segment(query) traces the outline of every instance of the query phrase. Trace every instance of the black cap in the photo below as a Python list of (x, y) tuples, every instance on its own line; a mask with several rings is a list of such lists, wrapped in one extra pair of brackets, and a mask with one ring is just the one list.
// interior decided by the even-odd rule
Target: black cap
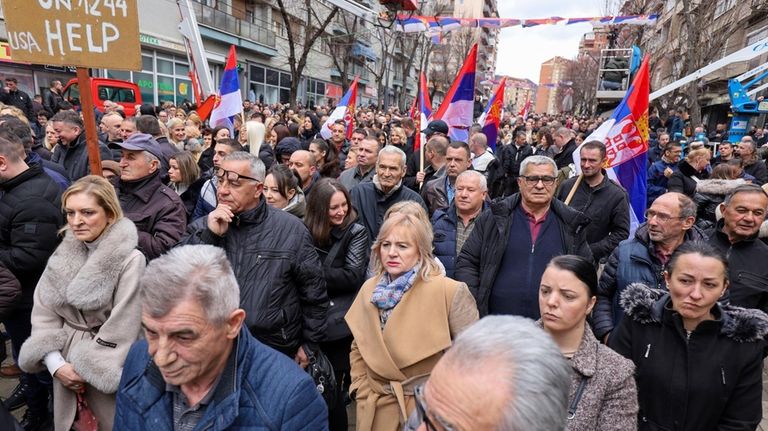
[(436, 133), (441, 133), (447, 136), (449, 132), (449, 127), (445, 121), (441, 120), (435, 120), (430, 122), (426, 128), (421, 131), (428, 136), (432, 135)]
[(151, 135), (142, 133), (135, 133), (129, 137), (125, 142), (114, 142), (109, 144), (108, 147), (112, 149), (122, 149), (134, 151), (147, 151), (162, 161), (165, 158), (159, 144)]

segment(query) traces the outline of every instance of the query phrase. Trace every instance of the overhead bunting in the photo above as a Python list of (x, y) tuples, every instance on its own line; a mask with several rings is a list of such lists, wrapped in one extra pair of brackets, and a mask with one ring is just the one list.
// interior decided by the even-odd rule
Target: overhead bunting
[(440, 33), (463, 27), (476, 28), (502, 28), (520, 26), (525, 28), (543, 25), (570, 25), (584, 23), (590, 23), (594, 26), (603, 26), (616, 24), (627, 25), (654, 25), (658, 18), (658, 14), (646, 15), (631, 15), (573, 18), (554, 17), (534, 19), (491, 18), (487, 17), (481, 18), (461, 18), (444, 16), (438, 17), (400, 14), (395, 21), (395, 30), (407, 33), (420, 32)]

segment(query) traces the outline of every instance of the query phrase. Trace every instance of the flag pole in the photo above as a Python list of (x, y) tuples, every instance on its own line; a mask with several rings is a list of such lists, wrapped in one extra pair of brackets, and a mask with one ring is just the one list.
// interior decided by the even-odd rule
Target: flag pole
[(572, 188), (564, 201), (564, 205), (569, 205), (574, 196), (577, 189), (579, 187), (583, 177), (580, 173), (577, 177), (573, 187)]

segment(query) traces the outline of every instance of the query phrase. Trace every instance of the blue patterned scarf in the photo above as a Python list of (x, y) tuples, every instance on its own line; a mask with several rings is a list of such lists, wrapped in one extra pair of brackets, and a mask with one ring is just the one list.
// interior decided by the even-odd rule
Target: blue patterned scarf
[(402, 275), (393, 281), (391, 281), (388, 273), (382, 275), (373, 292), (371, 302), (379, 309), (380, 313), (381, 327), (384, 328), (386, 322), (395, 306), (399, 303), (403, 296), (410, 288), (413, 284), (416, 278), (419, 267), (418, 264), (416, 267)]

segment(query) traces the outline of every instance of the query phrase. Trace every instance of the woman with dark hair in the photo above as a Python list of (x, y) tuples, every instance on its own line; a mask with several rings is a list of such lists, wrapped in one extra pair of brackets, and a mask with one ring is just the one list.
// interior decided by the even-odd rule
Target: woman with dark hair
[(271, 145), (275, 146), (285, 138), (290, 136), (290, 132), (287, 126), (283, 123), (275, 124), (271, 131), (269, 136)]
[(220, 126), (215, 128), (211, 132), (211, 141), (210, 146), (203, 151), (199, 157), (198, 164), (202, 173), (208, 172), (213, 166), (213, 158), (215, 151), (216, 141), (222, 139), (231, 138), (229, 129), (226, 127)]
[[(327, 316), (328, 327), (325, 342), (321, 344), (321, 348), (333, 365), (336, 376), (338, 393), (337, 400), (343, 400), (342, 395), (349, 386), (349, 373), (350, 369), (349, 356), (351, 349), (352, 336), (344, 317), (357, 294), (365, 279), (370, 247), (370, 242), (366, 229), (360, 224), (356, 223), (357, 215), (351, 204), (348, 192), (337, 179), (323, 178), (316, 183), (307, 201), (307, 209), (304, 221), (312, 236), (314, 244), (322, 262), (323, 274), (327, 287), (330, 304)], [(329, 412), (330, 430), (346, 430), (348, 426), (345, 403), (340, 401)]]
[(554, 140), (551, 129), (547, 125), (539, 129), (537, 133), (537, 140), (538, 144), (534, 153), (534, 155), (543, 155), (548, 157), (553, 158), (556, 151), (556, 147), (554, 144)]
[(264, 194), (267, 204), (277, 209), (281, 209), (301, 219), (304, 217), (306, 206), (304, 194), (299, 185), (301, 180), (296, 173), (286, 166), (282, 164), (273, 165), (265, 179), (264, 186)]
[(634, 430), (637, 426), (637, 391), (633, 376), (634, 368), (632, 362), (598, 342), (586, 321), (595, 304), (598, 278), (592, 262), (574, 254), (554, 257), (542, 275), (539, 292), (540, 324), (552, 337), (574, 369), (570, 392), (567, 430)]
[(200, 191), (206, 179), (201, 177), (199, 168), (195, 161), (194, 155), (188, 151), (184, 151), (174, 154), (169, 160), (169, 187), (177, 193), (184, 204), (187, 214), (187, 221), (192, 222), (191, 217), (200, 194)]
[(337, 178), (340, 174), (339, 161), (334, 147), (329, 145), (324, 139), (314, 139), (309, 145), (309, 150), (315, 157), (317, 164), (318, 171), (321, 177), (328, 178)]
[(320, 129), (319, 119), (312, 113), (309, 112), (303, 117), (299, 131), (299, 137), (302, 142), (302, 147), (305, 149), (309, 149), (311, 142), (315, 140), (315, 136), (319, 133)]
[(760, 310), (718, 304), (728, 288), (728, 264), (724, 256), (708, 243), (691, 241), (680, 246), (667, 262), (665, 274), (667, 290), (653, 289), (641, 284), (632, 284), (622, 293), (620, 302), (626, 314), (609, 338), (609, 346), (635, 363), (639, 399), (639, 430), (755, 430), (762, 418), (762, 373), (764, 339), (768, 331), (768, 316)]

